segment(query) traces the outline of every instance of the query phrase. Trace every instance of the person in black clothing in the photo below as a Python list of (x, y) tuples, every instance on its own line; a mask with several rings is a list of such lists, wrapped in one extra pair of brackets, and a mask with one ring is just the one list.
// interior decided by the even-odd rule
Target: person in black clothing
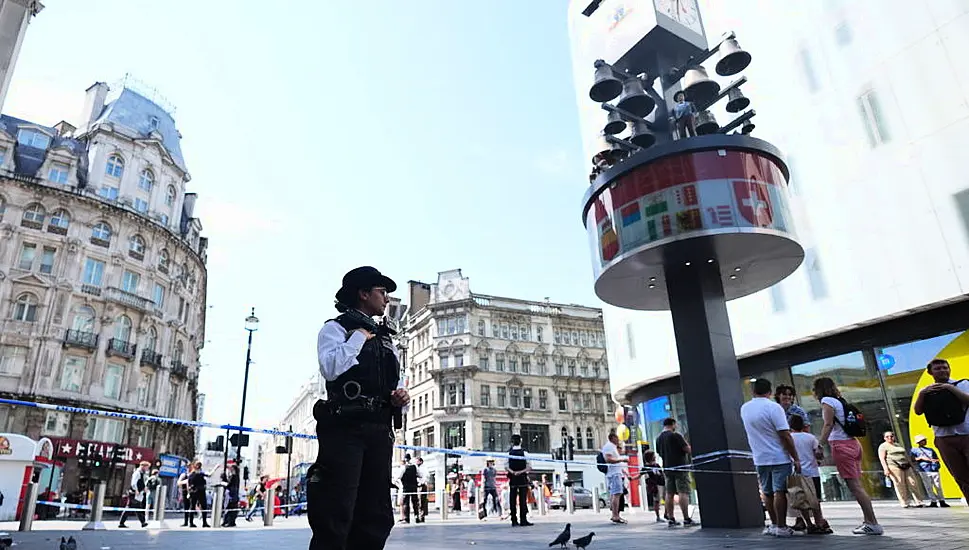
[[(509, 458), (506, 469), (508, 475), (510, 491), (509, 502), (511, 521), (513, 526), (529, 526), (534, 525), (527, 520), (528, 507), (527, 502), (530, 485), (528, 478), (529, 467), (525, 454), (525, 450), (521, 447), (522, 437), (518, 434), (512, 434), (511, 439), (512, 445), (507, 454), (520, 458)], [(518, 514), (520, 509), (520, 519)]]
[[(188, 477), (188, 486), (190, 506), (189, 519), (189, 527), (197, 527), (194, 522), (194, 511), (197, 506), (200, 509), (202, 518), (203, 528), (209, 528), (207, 517), (207, 501), (206, 494), (207, 482), (206, 478), (214, 473), (214, 471), (207, 473), (203, 471), (201, 462), (195, 462)], [(221, 465), (216, 467), (217, 470)]]
[(421, 503), (418, 495), (416, 494), (418, 490), (418, 471), (417, 466), (411, 463), (411, 458), (410, 454), (405, 454), (405, 465), (400, 477), (400, 481), (403, 494), (403, 523), (410, 523), (410, 510), (413, 509), (416, 523), (422, 523), (424, 520)]
[(662, 459), (664, 468), (666, 497), (666, 518), (670, 526), (678, 525), (674, 516), (674, 499), (678, 494), (680, 507), (684, 518), (683, 524), (688, 526), (695, 525), (689, 515), (689, 498), (691, 490), (690, 485), (689, 473), (681, 468), (680, 470), (670, 468), (689, 466), (690, 460), (691, 448), (683, 436), (676, 431), (677, 424), (675, 419), (668, 418), (663, 421), (664, 430), (656, 440), (656, 451)]
[(418, 472), (418, 489), (420, 493), (420, 500), (421, 522), (424, 522), (428, 514), (428, 498), (427, 494), (428, 488), (426, 471), (424, 470), (422, 457), (416, 457), (416, 465)]
[(318, 401), (314, 407), (319, 447), (319, 456), (307, 473), (308, 516), (313, 535), (309, 546), (311, 550), (382, 550), (394, 524), (390, 490), (392, 476), (393, 426), (399, 427), (404, 408), (411, 398), (403, 387), (397, 348), (391, 338), (395, 332), (385, 324), (378, 325), (372, 317), (382, 316), (389, 301), (388, 294), (396, 290), (396, 283), (372, 267), (364, 266), (347, 272), (336, 296), (336, 308), (341, 314), (323, 325), (318, 336), (318, 357), (321, 374), (326, 381), (327, 401)]
[(232, 463), (224, 476), (226, 483), (227, 498), (225, 504), (226, 512), (223, 521), (222, 527), (231, 527), (236, 526), (236, 521), (238, 514), (240, 482), (238, 466)]

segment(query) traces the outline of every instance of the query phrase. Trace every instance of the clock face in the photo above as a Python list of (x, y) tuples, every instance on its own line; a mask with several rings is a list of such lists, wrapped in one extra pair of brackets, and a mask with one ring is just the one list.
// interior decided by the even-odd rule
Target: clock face
[(703, 33), (699, 15), (699, 9), (697, 0), (654, 0), (655, 4), (656, 10), (691, 30), (699, 34)]

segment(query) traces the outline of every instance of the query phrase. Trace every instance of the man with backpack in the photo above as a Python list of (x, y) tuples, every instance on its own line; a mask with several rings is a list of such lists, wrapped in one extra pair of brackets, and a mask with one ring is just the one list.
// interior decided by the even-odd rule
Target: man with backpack
[(934, 441), (943, 461), (959, 486), (965, 498), (969, 501), (969, 380), (951, 380), (951, 366), (946, 360), (935, 358), (927, 366), (927, 372), (933, 377), (934, 383), (921, 390), (913, 406), (915, 413), (926, 417), (928, 424), (932, 426), (935, 437)]

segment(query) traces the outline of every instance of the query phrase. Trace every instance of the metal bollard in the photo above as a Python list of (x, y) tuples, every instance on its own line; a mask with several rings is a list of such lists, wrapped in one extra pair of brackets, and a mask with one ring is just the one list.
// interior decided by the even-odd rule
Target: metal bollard
[(221, 484), (217, 484), (215, 487), (213, 502), (213, 513), (212, 524), (214, 528), (221, 528), (223, 523), (223, 510), (224, 504), (225, 486)]
[(569, 486), (565, 488), (566, 490), (566, 509), (569, 514), (575, 514), (574, 503), (574, 492), (572, 486)]
[(153, 521), (149, 522), (149, 529), (164, 529), (168, 527), (165, 521), (165, 511), (167, 499), (167, 487), (163, 485), (159, 485), (156, 489), (154, 516)]
[(600, 501), (600, 493), (597, 487), (593, 492), (593, 509), (594, 513), (598, 514), (601, 508)]
[(650, 510), (647, 496), (647, 492), (646, 477), (640, 477), (639, 482), (639, 492), (642, 510), (648, 513)]
[(544, 492), (544, 485), (541, 485), (539, 489), (539, 495), (536, 497), (538, 501), (540, 515), (544, 516), (548, 514), (548, 508)]
[(264, 503), (265, 503), (264, 516), (264, 526), (271, 527), (273, 524), (274, 503), (275, 487), (269, 487), (266, 492)]
[(33, 519), (36, 510), (37, 494), (37, 485), (31, 481), (27, 486), (27, 490), (25, 498), (25, 503), (22, 512), (19, 525), (19, 532), (31, 531)]
[(104, 501), (106, 489), (106, 483), (101, 481), (95, 488), (94, 502), (92, 504), (90, 521), (83, 526), (81, 530), (107, 530), (102, 520)]
[(439, 494), (437, 499), (440, 510), (441, 521), (448, 519), (448, 504), (446, 496), (446, 491), (443, 487)]

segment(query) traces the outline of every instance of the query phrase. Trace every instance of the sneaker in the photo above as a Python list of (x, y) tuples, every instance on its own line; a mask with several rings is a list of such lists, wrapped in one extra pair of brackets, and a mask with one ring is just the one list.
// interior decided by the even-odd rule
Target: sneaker
[(951, 506), (949, 505), (948, 505), (946, 501), (942, 501), (938, 504), (943, 508), (947, 508)]
[(656, 519), (657, 524), (658, 523), (663, 523), (669, 520), (666, 520), (668, 519), (657, 517)]
[(687, 518), (683, 520), (683, 524), (685, 527), (689, 527), (697, 525), (691, 518)]
[(853, 534), (862, 535), (881, 535), (885, 532), (882, 526), (877, 524), (872, 524), (864, 523), (852, 531)]
[(762, 533), (763, 535), (768, 536), (774, 536), (777, 528), (775, 525), (766, 526)]
[(788, 538), (794, 535), (794, 532), (792, 528), (786, 526), (784, 527), (776, 527), (773, 534), (775, 537), (782, 538)]
[(938, 507), (938, 503), (936, 502), (932, 502), (927, 506), (930, 508), (936, 508)]
[(668, 527), (672, 528), (680, 525), (681, 524), (677, 521), (673, 519), (669, 519), (671, 520), (668, 520)]

